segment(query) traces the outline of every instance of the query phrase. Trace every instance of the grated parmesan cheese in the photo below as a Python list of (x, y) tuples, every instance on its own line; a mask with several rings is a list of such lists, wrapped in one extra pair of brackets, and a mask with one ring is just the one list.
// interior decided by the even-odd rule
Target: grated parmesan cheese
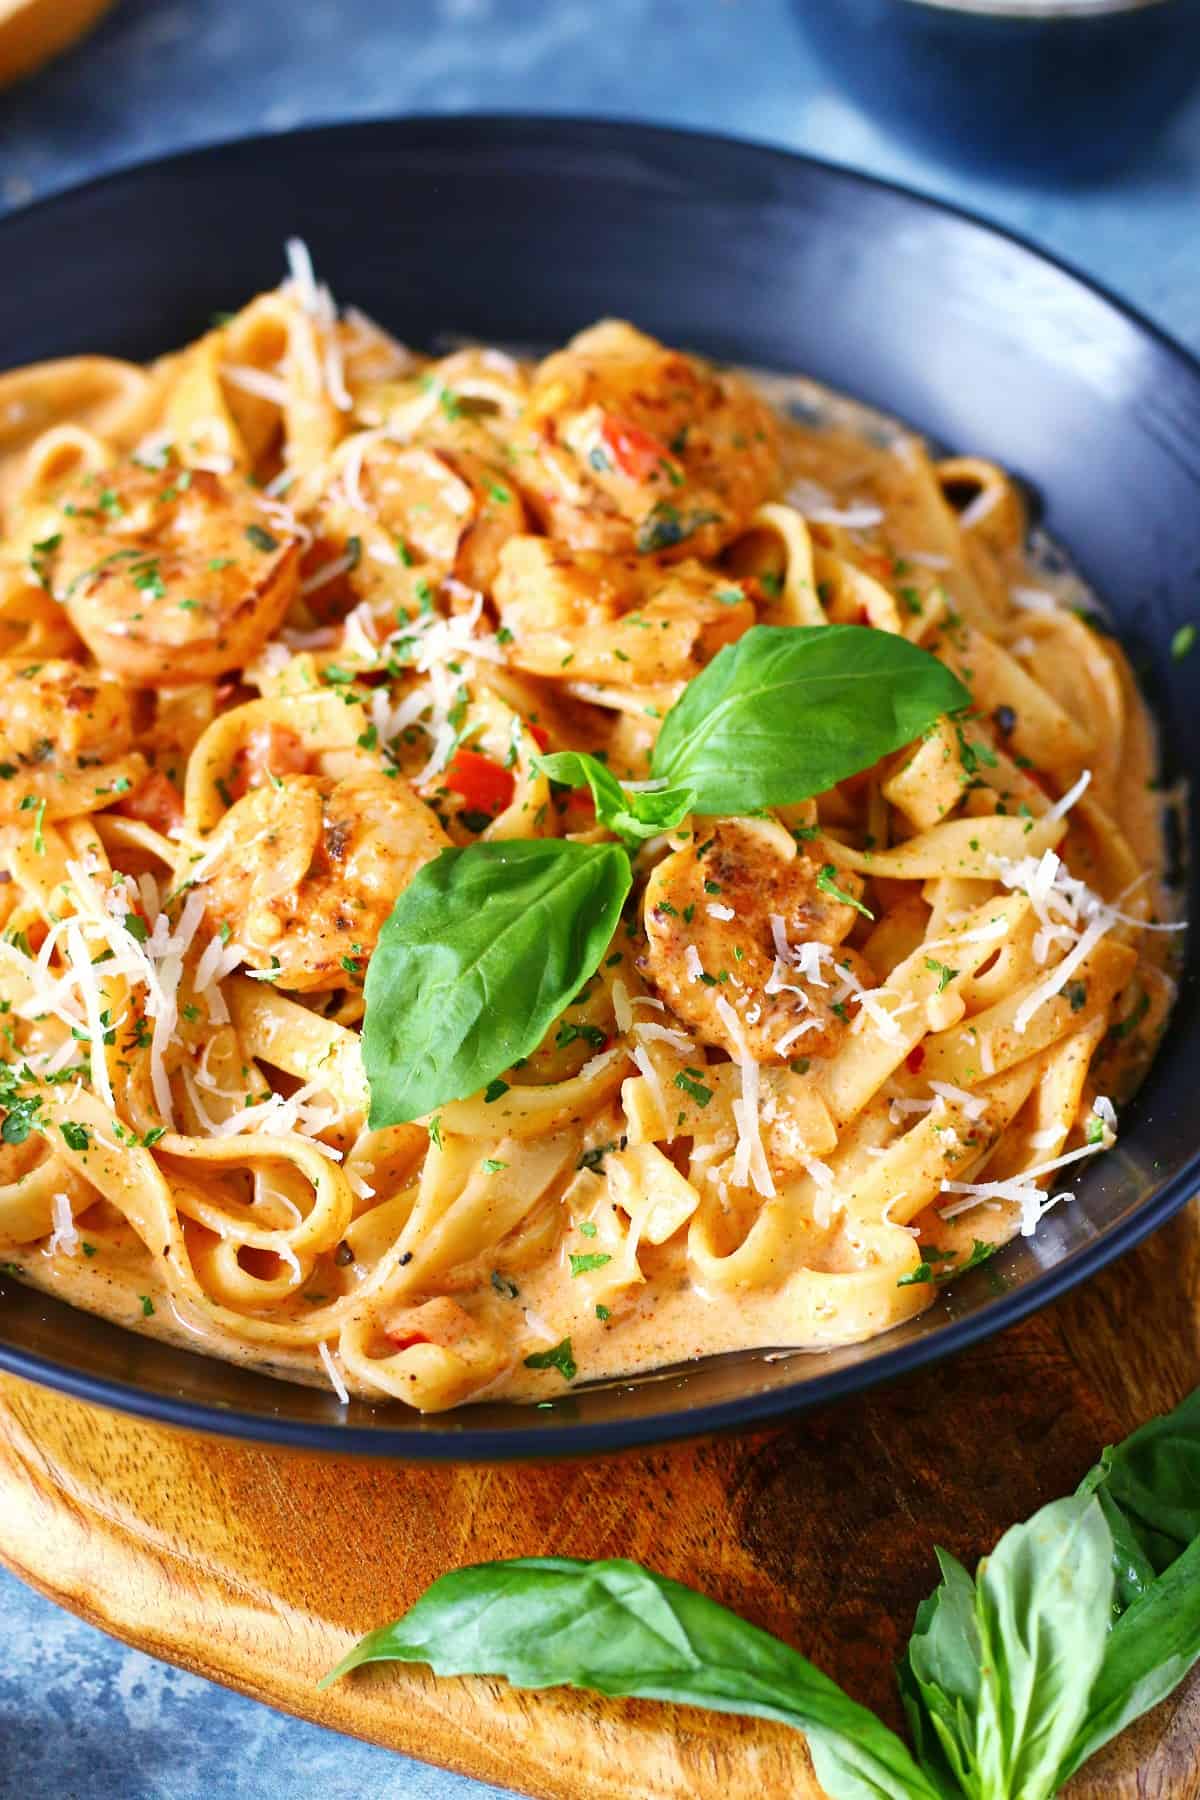
[(986, 1112), (988, 1103), (986, 1098), (974, 1095), (963, 1089), (948, 1083), (931, 1080), (929, 1084), (932, 1093), (942, 1100), (957, 1104), (969, 1120), (976, 1121)]
[(1085, 770), (1074, 785), (1050, 807), (1043, 817), (1042, 823), (1056, 821), (1064, 817), (1076, 803), (1086, 790), (1092, 781), (1092, 771)]
[(342, 1405), (349, 1405), (350, 1395), (342, 1375), (335, 1362), (326, 1341), (320, 1340), (317, 1346), (320, 1359), (326, 1371), (335, 1394)]
[(69, 1197), (65, 1192), (60, 1191), (53, 1194), (51, 1200), (52, 1233), (46, 1247), (48, 1254), (63, 1253), (73, 1256), (77, 1253), (79, 1238)]
[(762, 1144), (759, 1119), (760, 1077), (759, 1067), (750, 1054), (741, 1023), (731, 1004), (722, 996), (716, 1000), (716, 1010), (725, 1025), (734, 1046), (742, 1084), (741, 1098), (731, 1104), (738, 1137), (730, 1178), (734, 1185), (744, 1187), (751, 1184), (765, 1197), (775, 1197), (776, 1190)]

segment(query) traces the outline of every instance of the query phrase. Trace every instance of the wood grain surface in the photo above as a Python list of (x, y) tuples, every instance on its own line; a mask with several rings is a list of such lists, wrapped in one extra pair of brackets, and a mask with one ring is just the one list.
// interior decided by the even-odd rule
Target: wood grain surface
[[(949, 1363), (773, 1432), (615, 1459), (532, 1467), (434, 1469), (305, 1457), (173, 1433), (75, 1403), (9, 1378), (0, 1380), (0, 1556), (15, 1572), (77, 1613), (143, 1649), (307, 1718), (547, 1800), (815, 1799), (819, 1794), (801, 1740), (787, 1728), (640, 1703), (606, 1702), (574, 1694), (521, 1694), (494, 1680), (438, 1681), (416, 1668), (370, 1668), (320, 1695), (314, 1683), (358, 1634), (402, 1612), (435, 1575), (464, 1562), (521, 1554), (630, 1555), (697, 1586), (797, 1645), (856, 1696), (900, 1724), (891, 1670), (919, 1601), (936, 1582), (931, 1546), (941, 1543), (972, 1564), (1008, 1525), (1071, 1489), (1099, 1450), (1200, 1383), (1200, 1215), (1196, 1204), (1134, 1253), (1053, 1308)], [(1075, 1778), (1071, 1800), (1197, 1800), (1200, 1795), (1200, 1681), (1193, 1680)]]

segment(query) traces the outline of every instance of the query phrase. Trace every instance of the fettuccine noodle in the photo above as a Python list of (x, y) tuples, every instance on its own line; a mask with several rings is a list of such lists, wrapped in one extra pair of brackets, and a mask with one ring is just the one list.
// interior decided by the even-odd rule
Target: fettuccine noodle
[[(84, 356), (0, 377), (0, 779), (0, 1000), (4, 1041), (0, 1238), (6, 1270), (116, 1321), (293, 1379), (436, 1411), (479, 1397), (556, 1398), (566, 1382), (656, 1368), (718, 1350), (843, 1345), (884, 1331), (929, 1306), (942, 1276), (1036, 1223), (1088, 1156), (1114, 1142), (1117, 1110), (1149, 1058), (1174, 996), (1153, 731), (1120, 650), (1030, 558), (1019, 490), (989, 462), (934, 459), (919, 438), (799, 384), (720, 371), (613, 321), (538, 362), (474, 346), (417, 358), (359, 312), (340, 313), (295, 244), (290, 279), (150, 369)], [(371, 1131), (360, 1041), (364, 972), (396, 896), (444, 846), (540, 837), (603, 840), (587, 791), (553, 787), (535, 761), (544, 750), (590, 750), (623, 780), (645, 784), (658, 725), (693, 677), (752, 626), (835, 623), (900, 635), (944, 661), (970, 689), (973, 708), (815, 800), (750, 818), (692, 818), (636, 853), (634, 891), (608, 955), (533, 1053), (494, 1084), (419, 1121)]]

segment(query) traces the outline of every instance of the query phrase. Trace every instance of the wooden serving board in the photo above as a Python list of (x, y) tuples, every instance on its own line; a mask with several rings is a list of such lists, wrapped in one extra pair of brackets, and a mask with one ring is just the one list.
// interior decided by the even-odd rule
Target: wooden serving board
[[(491, 1680), (437, 1682), (420, 1668), (372, 1668), (320, 1695), (314, 1683), (358, 1634), (401, 1613), (435, 1575), (464, 1562), (521, 1554), (630, 1555), (697, 1586), (795, 1643), (856, 1696), (899, 1724), (891, 1666), (935, 1577), (932, 1544), (940, 1542), (972, 1565), (1006, 1526), (1072, 1488), (1099, 1450), (1200, 1383), (1200, 1201), (1116, 1266), (1022, 1326), (943, 1365), (770, 1434), (560, 1466), (423, 1468), (305, 1457), (172, 1433), (69, 1401), (12, 1379), (0, 1379), (0, 1556), (16, 1573), (73, 1611), (147, 1651), (312, 1720), (547, 1800), (817, 1799), (802, 1740), (786, 1728), (640, 1703), (605, 1702), (574, 1694), (524, 1694)], [(1200, 1795), (1200, 1680), (1193, 1680), (1075, 1779), (1073, 1800), (1196, 1800)]]

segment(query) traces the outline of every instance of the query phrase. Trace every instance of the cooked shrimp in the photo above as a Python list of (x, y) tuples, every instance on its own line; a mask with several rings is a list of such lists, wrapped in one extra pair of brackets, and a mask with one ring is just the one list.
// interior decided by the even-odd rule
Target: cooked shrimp
[(43, 817), (53, 819), (92, 809), (129, 790), (145, 768), (143, 757), (130, 753), (134, 734), (129, 691), (103, 673), (64, 659), (30, 663), (14, 658), (0, 660), (0, 685), (5, 696), (0, 721), (0, 813), (4, 818), (44, 804)]
[(503, 546), (493, 592), (503, 625), (512, 633), (509, 662), (534, 673), (571, 679), (650, 682), (692, 678), (724, 644), (735, 640), (756, 621), (753, 581), (736, 582), (690, 558), (664, 567), (655, 560), (571, 550), (544, 537), (517, 536)]
[(523, 423), (525, 434), (513, 473), (551, 534), (575, 548), (644, 553), (670, 552), (681, 543), (698, 556), (713, 555), (745, 526), (752, 512), (776, 487), (779, 475), (777, 430), (769, 408), (740, 377), (667, 347), (622, 321), (606, 321), (577, 336), (565, 349), (545, 359), (536, 372)]
[[(704, 1040), (738, 1055), (739, 1049), (717, 1003), (723, 999), (735, 1006), (746, 1044), (755, 1060), (765, 1063), (829, 1054), (845, 1029), (845, 1019), (833, 1007), (845, 973), (871, 988), (876, 980), (864, 960), (846, 949), (814, 959), (818, 971), (810, 978), (793, 968), (777, 971), (776, 919), (789, 944), (840, 946), (857, 917), (853, 908), (819, 889), (817, 868), (778, 824), (747, 820), (714, 822), (705, 839), (674, 852), (655, 868), (647, 885), (643, 909), (648, 948), (638, 965), (676, 1013)], [(862, 883), (842, 872), (837, 884), (857, 899)]]
[(283, 619), (296, 589), (299, 541), (268, 516), (253, 489), (205, 470), (186, 470), (172, 463), (159, 471), (134, 462), (90, 476), (63, 504), (60, 529), (44, 542), (42, 575), (101, 665), (132, 684), (173, 686), (214, 679), (250, 661)]
[(291, 774), (251, 790), (231, 807), (217, 830), (225, 845), (219, 867), (206, 879), (207, 923), (244, 947), (249, 965), (273, 973), (278, 986), (296, 991), (322, 991), (350, 985), (361, 975), (394, 900), (419, 869), (449, 843), (435, 817), (403, 781), (368, 770), (339, 779)]
[(499, 467), (470, 451), (418, 444), (400, 445), (373, 431), (348, 440), (340, 455), (340, 477), (328, 492), (319, 516), (321, 533), (331, 542), (358, 540), (369, 548), (350, 579), (353, 590), (369, 599), (375, 589), (418, 588), (449, 574), (478, 591), (490, 587), (502, 545), (526, 526), (525, 512), (518, 493)]

